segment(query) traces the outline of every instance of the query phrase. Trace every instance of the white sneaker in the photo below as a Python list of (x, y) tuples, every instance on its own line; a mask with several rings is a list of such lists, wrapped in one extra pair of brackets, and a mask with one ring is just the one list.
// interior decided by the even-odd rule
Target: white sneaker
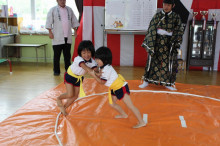
[(139, 88), (144, 88), (148, 86), (148, 82), (144, 81), (143, 84), (139, 85)]
[(164, 86), (168, 89), (173, 91), (178, 89), (174, 88), (176, 87), (167, 86)]

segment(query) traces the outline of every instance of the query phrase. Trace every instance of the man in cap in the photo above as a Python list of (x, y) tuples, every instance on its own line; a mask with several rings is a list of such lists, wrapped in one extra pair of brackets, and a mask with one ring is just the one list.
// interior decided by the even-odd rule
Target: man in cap
[(176, 90), (175, 85), (177, 66), (178, 68), (177, 59), (177, 48), (180, 48), (180, 44), (182, 43), (183, 28), (181, 26), (181, 20), (180, 16), (176, 13), (171, 10), (175, 5), (173, 0), (163, 0), (163, 10), (155, 14), (150, 23), (147, 32), (146, 36), (142, 45), (148, 53), (148, 58), (145, 69), (145, 73), (143, 77), (144, 82), (138, 87), (143, 88), (147, 87), (149, 83), (151, 83), (164, 86), (171, 90)]

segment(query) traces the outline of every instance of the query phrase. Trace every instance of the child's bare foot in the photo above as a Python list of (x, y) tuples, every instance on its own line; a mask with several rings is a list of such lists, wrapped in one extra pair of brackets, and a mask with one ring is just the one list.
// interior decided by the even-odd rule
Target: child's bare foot
[(124, 115), (116, 115), (115, 117), (116, 119), (123, 118), (127, 118), (129, 116), (126, 114)]
[(146, 123), (139, 123), (136, 125), (132, 127), (135, 128), (139, 128), (147, 126), (146, 125)]
[(66, 112), (64, 107), (62, 106), (63, 107), (59, 107), (61, 112), (64, 116), (68, 115), (68, 113)]

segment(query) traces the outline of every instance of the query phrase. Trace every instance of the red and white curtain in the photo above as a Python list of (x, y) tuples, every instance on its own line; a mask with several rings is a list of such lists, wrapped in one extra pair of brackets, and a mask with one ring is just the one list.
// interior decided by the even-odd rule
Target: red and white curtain
[(74, 52), (72, 60), (73, 60), (73, 58), (77, 56), (77, 50), (79, 43), (83, 40), (90, 40), (93, 42), (96, 49), (99, 47), (105, 45), (103, 44), (104, 36), (103, 38), (104, 22), (104, 14), (105, 0), (84, 0), (83, 3), (83, 14), (80, 23), (80, 25), (77, 31), (77, 36), (75, 40)]
[[(137, 35), (113, 34), (109, 34), (105, 35), (103, 32), (104, 26), (104, 14), (105, 0), (83, 0), (83, 13), (79, 29), (78, 27), (77, 36), (75, 42), (74, 52), (73, 57), (77, 56), (77, 50), (79, 43), (83, 40), (91, 40), (94, 44), (96, 49), (99, 47), (104, 45), (110, 48), (113, 54), (113, 65), (124, 66), (145, 66), (147, 58), (147, 54), (145, 50), (141, 46), (142, 43), (145, 36), (143, 35)], [(185, 7), (189, 12), (195, 11), (198, 12), (202, 10), (210, 11), (211, 10), (217, 12), (217, 21), (220, 21), (220, 0), (180, 0)], [(214, 66), (214, 70), (220, 71), (220, 40), (220, 25), (219, 23), (217, 30), (218, 29), (216, 41), (216, 45)], [(181, 47), (183, 50), (183, 56), (186, 60), (187, 55), (188, 33), (188, 24), (183, 37), (183, 42)], [(162, 7), (163, 0), (158, 0), (158, 9)], [(197, 15), (196, 19), (199, 20), (201, 19), (201, 15)], [(207, 69), (202, 67), (197, 67), (197, 69), (202, 70)], [(211, 20), (211, 15), (207, 16), (207, 20)], [(188, 19), (192, 19), (192, 15), (190, 15)]]

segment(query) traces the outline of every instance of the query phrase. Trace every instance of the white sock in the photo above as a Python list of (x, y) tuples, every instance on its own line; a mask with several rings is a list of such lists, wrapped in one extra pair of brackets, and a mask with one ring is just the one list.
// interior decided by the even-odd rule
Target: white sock
[(166, 88), (173, 91), (174, 90), (178, 90), (174, 87), (170, 86), (165, 86)]
[(144, 81), (143, 84), (139, 85), (139, 88), (144, 88), (148, 86), (148, 82)]

